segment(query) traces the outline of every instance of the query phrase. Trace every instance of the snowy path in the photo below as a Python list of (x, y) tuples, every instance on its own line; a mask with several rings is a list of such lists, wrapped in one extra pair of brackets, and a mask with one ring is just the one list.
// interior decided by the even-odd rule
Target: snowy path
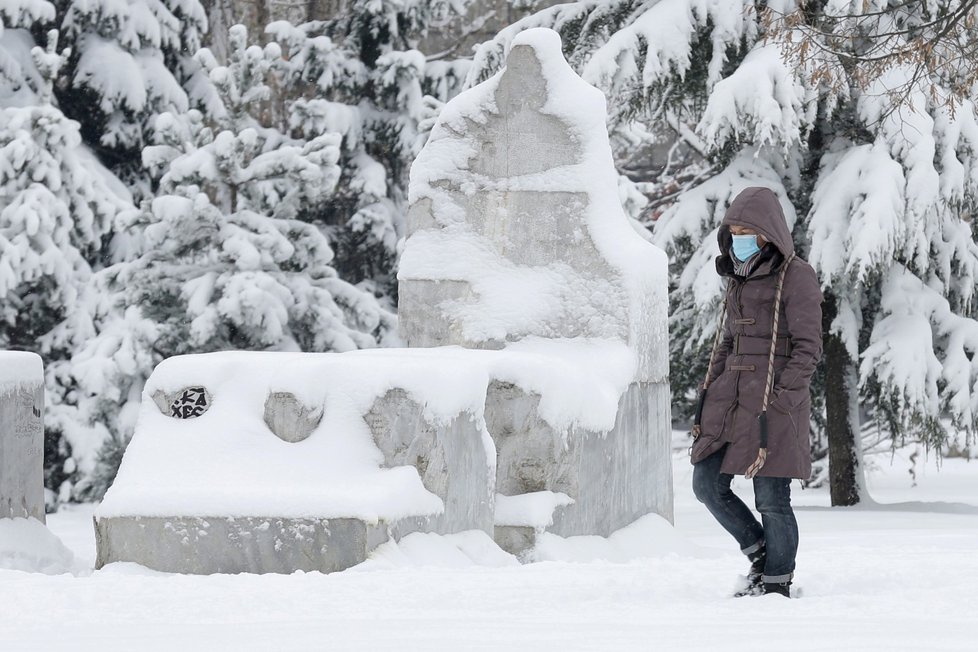
[[(794, 489), (802, 536), (797, 576), (805, 598), (790, 601), (775, 597), (732, 599), (726, 597), (745, 562), (691, 496), (687, 461), (680, 455), (676, 459), (677, 529), (695, 545), (695, 556), (672, 555), (622, 564), (548, 562), (513, 568), (408, 568), (322, 575), (197, 577), (153, 574), (138, 568), (115, 567), (80, 578), (0, 571), (0, 650), (316, 650), (855, 650), (974, 650), (978, 644), (978, 554), (978, 463), (947, 459), (939, 475), (931, 465), (912, 490), (904, 461), (876, 470), (870, 480), (878, 502), (945, 501), (936, 505), (829, 511), (827, 492)], [(49, 525), (83, 560), (92, 561), (91, 508), (83, 507), (51, 516)]]

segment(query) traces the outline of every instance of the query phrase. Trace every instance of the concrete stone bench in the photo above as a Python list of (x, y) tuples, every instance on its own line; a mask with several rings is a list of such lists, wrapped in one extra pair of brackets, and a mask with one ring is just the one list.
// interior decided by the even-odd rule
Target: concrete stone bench
[[(360, 562), (378, 544), (417, 530), (448, 533), (474, 529), (492, 532), (493, 448), (480, 420), (465, 411), (433, 418), (424, 406), (438, 397), (426, 396), (421, 379), (396, 388), (398, 371), (411, 361), (351, 354), (252, 354), (243, 352), (172, 358), (161, 364), (148, 382), (138, 424), (118, 476), (96, 512), (98, 567), (117, 561), (135, 562), (158, 570), (185, 573), (335, 571)], [(411, 376), (417, 379), (440, 373), (439, 362), (416, 361)], [(378, 378), (389, 378), (395, 388), (370, 390)], [(371, 493), (377, 483), (390, 494), (405, 493), (409, 498)], [(343, 476), (346, 463), (359, 470), (352, 476)]]

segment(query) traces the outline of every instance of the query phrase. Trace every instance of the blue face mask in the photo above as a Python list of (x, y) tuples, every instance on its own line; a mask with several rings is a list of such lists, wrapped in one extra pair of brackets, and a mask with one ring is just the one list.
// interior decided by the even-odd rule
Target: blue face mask
[(760, 251), (760, 247), (757, 246), (757, 235), (732, 235), (733, 243), (733, 251), (738, 260), (745, 261)]

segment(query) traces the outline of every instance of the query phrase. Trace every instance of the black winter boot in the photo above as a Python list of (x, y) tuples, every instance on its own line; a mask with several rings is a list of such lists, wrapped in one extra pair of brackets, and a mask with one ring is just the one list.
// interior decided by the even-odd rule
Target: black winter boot
[(733, 597), (742, 597), (750, 595), (758, 595), (762, 593), (762, 577), (766, 559), (766, 549), (763, 547), (748, 555), (751, 565), (748, 572), (746, 585), (735, 593)]
[(780, 583), (761, 583), (763, 595), (774, 594), (781, 595), (790, 599), (790, 591), (791, 581)]

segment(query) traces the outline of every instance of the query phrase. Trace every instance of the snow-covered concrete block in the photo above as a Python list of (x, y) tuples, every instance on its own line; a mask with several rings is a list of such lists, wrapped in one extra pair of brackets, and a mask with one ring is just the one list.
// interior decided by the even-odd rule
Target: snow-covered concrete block
[(33, 518), (43, 523), (45, 519), (43, 485), (43, 442), (44, 376), (42, 359), (34, 353), (15, 351), (0, 351), (0, 518)]
[[(132, 561), (160, 570), (190, 573), (332, 571), (361, 562), (378, 543), (418, 530), (443, 533), (479, 529), (491, 535), (493, 523), (494, 448), (480, 416), (485, 393), (484, 370), (458, 368), (454, 361), (408, 353), (360, 351), (346, 354), (226, 353), (170, 358), (159, 365), (147, 383), (137, 426), (116, 479), (95, 514), (99, 566), (116, 561)], [(188, 387), (207, 397), (208, 410), (190, 418), (171, 408), (174, 396), (183, 396)]]
[[(147, 383), (135, 433), (115, 481), (96, 512), (98, 564), (131, 560), (159, 570), (198, 572), (334, 570), (362, 560), (375, 544), (417, 531), (443, 533), (480, 530), (490, 535), (507, 525), (549, 528), (561, 533), (599, 533), (651, 510), (670, 515), (669, 477), (658, 470), (659, 441), (648, 436), (650, 419), (669, 417), (662, 405), (643, 419), (641, 409), (620, 406), (657, 396), (632, 382), (638, 363), (633, 351), (622, 343), (603, 340), (528, 338), (495, 351), (451, 347), (357, 351), (340, 354), (224, 353), (170, 358), (159, 365)], [(267, 398), (277, 392), (290, 395), (297, 405), (321, 407), (321, 418), (308, 437), (292, 443), (271, 431), (264, 416)], [(210, 398), (210, 409), (195, 418), (175, 418), (150, 397), (178, 395), (185, 387), (202, 387)], [(532, 492), (559, 497), (548, 510)], [(639, 467), (653, 476), (636, 485)], [(504, 506), (496, 512), (497, 491)]]
[(458, 345), (493, 349), (528, 336), (552, 338), (602, 338), (626, 342), (640, 359), (635, 381), (664, 383), (667, 373), (667, 262), (664, 253), (641, 237), (624, 214), (618, 195), (618, 176), (614, 166), (605, 123), (607, 114), (604, 95), (578, 77), (562, 57), (559, 36), (550, 30), (527, 30), (515, 38), (503, 72), (449, 101), (411, 171), (408, 235), (399, 268), (399, 314), (401, 334), (410, 346)]

